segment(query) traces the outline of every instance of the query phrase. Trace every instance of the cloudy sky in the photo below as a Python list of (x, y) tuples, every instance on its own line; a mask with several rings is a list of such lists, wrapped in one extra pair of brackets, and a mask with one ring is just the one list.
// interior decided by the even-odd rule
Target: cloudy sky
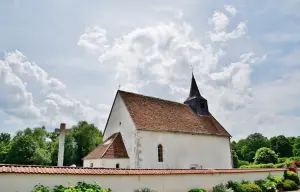
[(0, 93), (0, 131), (14, 133), (16, 130), (44, 125), (50, 130), (58, 126), (62, 120), (70, 126), (81, 120), (86, 120), (97, 125), (102, 131), (119, 84), (121, 89), (180, 102), (184, 101), (188, 94), (190, 83), (192, 66), (201, 94), (208, 99), (210, 111), (237, 140), (254, 132), (260, 132), (267, 136), (283, 134), (290, 136), (299, 135), (300, 123), (300, 90), (297, 85), (300, 81), (300, 0), (283, 1), (275, 0), (256, 1), (236, 0), (214, 0), (140, 1), (136, 0), (118, 1), (95, 1), (64, 0), (38, 1), (5, 0), (0, 2)]

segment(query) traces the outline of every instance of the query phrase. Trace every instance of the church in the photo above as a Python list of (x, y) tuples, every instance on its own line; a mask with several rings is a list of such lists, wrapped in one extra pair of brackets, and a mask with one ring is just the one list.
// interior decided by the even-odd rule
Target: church
[(192, 75), (191, 85), (189, 95), (184, 103), (180, 103), (124, 91), (118, 90), (115, 97), (105, 128), (103, 134), (103, 140), (105, 141), (83, 158), (83, 167), (89, 167), (131, 169), (229, 169), (233, 167), (230, 140), (231, 136), (225, 129), (213, 116), (209, 111), (207, 100), (201, 95), (193, 74)]

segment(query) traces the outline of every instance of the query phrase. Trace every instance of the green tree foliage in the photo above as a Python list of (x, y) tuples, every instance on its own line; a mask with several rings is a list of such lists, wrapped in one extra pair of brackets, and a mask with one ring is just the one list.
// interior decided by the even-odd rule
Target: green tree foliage
[[(65, 142), (64, 161), (64, 165), (68, 165), (67, 166), (74, 164), (77, 158), (77, 144), (73, 135), (69, 134), (67, 136), (66, 134)], [(51, 144), (51, 164), (53, 165), (57, 165), (58, 154), (58, 150), (59, 140), (58, 136), (56, 136)]]
[(102, 132), (96, 127), (92, 124), (90, 124), (85, 121), (80, 121), (78, 124), (72, 127), (72, 134), (77, 144), (77, 152), (75, 164), (78, 165), (82, 165), (82, 161), (81, 159), (91, 151), (102, 142)]
[(7, 156), (10, 149), (11, 137), (11, 135), (7, 133), (1, 133), (0, 136), (0, 163), (6, 163)]
[(269, 148), (265, 147), (258, 149), (255, 155), (254, 161), (255, 159), (255, 164), (265, 164), (272, 163), (274, 164), (278, 162), (278, 157), (276, 153)]
[(293, 147), (291, 141), (293, 142), (293, 140), (291, 140), (287, 139), (284, 135), (280, 135), (280, 136), (270, 138), (271, 149), (277, 153), (279, 157), (289, 157), (293, 156)]
[(234, 168), (238, 168), (239, 166), (239, 160), (237, 155), (235, 151), (233, 150), (232, 149), (232, 154), (233, 166)]
[[(11, 135), (7, 133), (0, 133), (0, 163), (21, 164), (50, 165), (57, 165), (58, 148), (59, 138), (57, 133), (53, 132), (48, 132), (44, 126), (43, 127), (29, 128), (17, 132), (13, 138), (11, 138)], [(66, 135), (65, 143), (64, 160), (64, 165), (70, 165), (74, 164), (78, 165), (82, 165), (82, 158), (91, 151), (98, 145), (102, 142), (102, 132), (98, 130), (95, 126), (84, 121), (80, 121), (77, 125), (72, 127), (70, 133)]]
[(32, 157), (39, 146), (37, 144), (32, 137), (25, 135), (20, 135), (22, 136), (18, 136), (13, 142), (10, 150), (8, 153), (7, 162), (13, 164), (33, 164)]
[(242, 140), (239, 141), (235, 147), (239, 152), (236, 153), (239, 154), (240, 154), (239, 159), (249, 161), (247, 162), (252, 162), (254, 161), (254, 157), (257, 150), (262, 147), (269, 147), (270, 144), (269, 143), (268, 138), (259, 133), (253, 133), (255, 134), (250, 134), (246, 139)]

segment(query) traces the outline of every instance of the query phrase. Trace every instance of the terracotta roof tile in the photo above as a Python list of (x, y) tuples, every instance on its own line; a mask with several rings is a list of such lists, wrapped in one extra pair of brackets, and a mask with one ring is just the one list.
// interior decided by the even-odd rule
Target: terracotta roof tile
[(82, 159), (90, 159), (109, 158), (129, 158), (126, 148), (123, 141), (122, 136), (120, 132), (118, 132), (113, 134), (91, 152)]
[(212, 115), (208, 116), (199, 116), (195, 114), (189, 106), (184, 104), (152, 97), (142, 95), (123, 91), (118, 91), (128, 109), (129, 112), (138, 130), (160, 131), (164, 131), (179, 132), (195, 134), (206, 134), (224, 136), (231, 136), (224, 128)]
[(18, 165), (0, 164), (0, 174), (8, 173), (23, 174), (48, 174), (79, 175), (161, 175), (184, 174), (209, 174), (232, 173), (238, 173), (261, 172), (267, 172), (282, 171), (287, 170), (282, 168), (258, 169), (220, 169), (212, 170), (214, 169), (208, 170), (204, 169), (202, 170), (180, 169), (117, 169), (95, 168), (69, 167), (60, 167), (34, 166)]

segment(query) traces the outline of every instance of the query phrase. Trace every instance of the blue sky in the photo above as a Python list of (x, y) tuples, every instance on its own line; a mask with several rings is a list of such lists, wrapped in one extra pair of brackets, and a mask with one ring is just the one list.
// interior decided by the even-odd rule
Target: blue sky
[(83, 119), (96, 124), (102, 131), (119, 84), (123, 85), (121, 89), (181, 102), (187, 97), (191, 75), (190, 66), (193, 66), (196, 79), (201, 92), (208, 100), (210, 111), (237, 140), (254, 132), (260, 132), (267, 136), (283, 134), (290, 136), (299, 135), (300, 113), (300, 90), (297, 85), (300, 81), (300, 0), (278, 1), (247, 1), (243, 0), (223, 1), (188, 0), (170, 1), (89, 1), (85, 2), (76, 0), (58, 1), (33, 1), (8, 0), (0, 2), (0, 73), (0, 130), (12, 133), (20, 129), (44, 125), (50, 130), (58, 126), (62, 120), (70, 126)]

